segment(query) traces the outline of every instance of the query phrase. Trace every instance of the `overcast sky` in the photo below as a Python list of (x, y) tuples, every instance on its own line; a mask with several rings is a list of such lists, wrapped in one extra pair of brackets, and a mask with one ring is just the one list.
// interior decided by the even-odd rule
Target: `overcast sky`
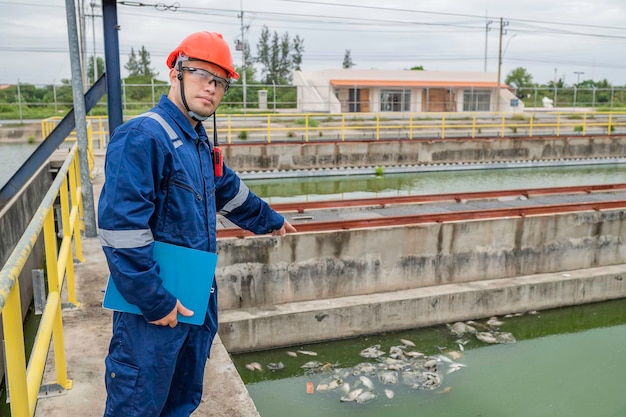
[[(626, 0), (422, 0), (346, 0), (332, 1), (270, 0), (215, 1), (185, 0), (156, 2), (147, 1), (117, 2), (121, 67), (127, 62), (130, 49), (145, 46), (151, 55), (152, 66), (160, 75), (156, 78), (165, 79), (166, 69), (164, 62), (167, 55), (187, 34), (202, 30), (221, 32), (232, 47), (235, 64), (241, 65), (241, 53), (234, 50), (235, 40), (241, 39), (242, 23), (239, 14), (244, 11), (245, 40), (251, 45), (253, 56), (263, 25), (281, 34), (287, 32), (291, 38), (298, 35), (304, 40), (303, 71), (341, 67), (346, 50), (350, 50), (353, 61), (358, 69), (407, 69), (421, 64), (426, 70), (484, 72), (486, 51), (488, 72), (497, 72), (500, 18), (504, 18), (502, 81), (508, 72), (517, 67), (525, 67), (538, 84), (563, 77), (568, 85), (588, 79), (598, 80), (607, 79), (614, 85), (626, 85)], [(58, 83), (71, 75), (65, 0), (0, 1), (0, 84), (22, 82), (38, 84)], [(103, 56), (101, 0), (94, 0), (96, 7), (91, 9), (89, 1), (85, 0), (86, 15), (84, 28), (88, 55), (94, 54), (93, 34), (97, 56)]]

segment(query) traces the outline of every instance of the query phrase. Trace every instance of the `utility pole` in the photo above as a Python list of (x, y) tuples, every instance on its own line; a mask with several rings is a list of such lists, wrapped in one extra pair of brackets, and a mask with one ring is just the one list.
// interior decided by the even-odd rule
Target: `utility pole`
[(500, 96), (501, 80), (500, 82), (501, 77), (502, 55), (502, 40), (505, 33), (504, 27), (509, 25), (508, 21), (504, 22), (502, 16), (500, 19), (499, 44), (498, 62), (497, 81), (496, 100), (495, 111), (498, 112), (500, 111)]
[(573, 73), (577, 75), (577, 81), (575, 86), (574, 87), (574, 111), (576, 110), (577, 100), (577, 92), (578, 86), (580, 82), (580, 75), (585, 73), (580, 71), (576, 71)]
[(93, 190), (89, 171), (87, 147), (88, 143), (85, 100), (83, 93), (80, 60), (80, 52), (77, 25), (77, 21), (74, 0), (66, 0), (66, 12), (68, 32), (68, 40), (70, 52), (70, 58), (72, 81), (72, 87), (74, 110), (75, 128), (77, 135), (80, 174), (84, 213), (85, 236), (89, 237), (93, 237), (97, 236), (97, 232)]
[(237, 45), (236, 49), (241, 50), (242, 54), (242, 68), (243, 100), (243, 106), (244, 110), (247, 109), (247, 75), (246, 64), (245, 31), (248, 27), (244, 25), (244, 13), (242, 3), (240, 0), (240, 13), (238, 16), (241, 22), (241, 43)]
[(486, 14), (485, 35), (485, 47), (484, 68), (484, 72), (487, 72), (487, 60), (488, 40), (488, 33), (491, 29), (490, 27), (493, 22), (492, 20), (488, 20), (488, 15)]
[(91, 14), (86, 14), (85, 17), (91, 17), (92, 23), (92, 36), (93, 54), (92, 58), (93, 62), (93, 83), (95, 83), (98, 78), (98, 73), (96, 53), (96, 48), (95, 25), (95, 17), (103, 17), (100, 15), (95, 15), (94, 9), (96, 6), (95, 1), (91, 1), (89, 5), (90, 5), (91, 9)]
[(577, 84), (577, 87), (580, 82), (580, 75), (585, 74), (585, 72), (576, 71), (573, 73), (577, 75), (577, 81), (576, 86)]
[(78, 0), (77, 7), (78, 14), (79, 18), (78, 21), (79, 27), (80, 47), (81, 65), (81, 69), (82, 79), (84, 90), (87, 90), (88, 86), (87, 75), (87, 54), (86, 45), (85, 24), (86, 26), (85, 17), (85, 4), (84, 0)]

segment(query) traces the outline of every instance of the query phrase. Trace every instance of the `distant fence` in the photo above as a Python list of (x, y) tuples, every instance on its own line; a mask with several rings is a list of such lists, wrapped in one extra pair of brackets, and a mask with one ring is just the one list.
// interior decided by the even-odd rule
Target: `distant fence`
[[(28, 84), (19, 83), (0, 86), (0, 119), (17, 119), (40, 118), (66, 113), (72, 106), (72, 96), (71, 85), (63, 84)], [(626, 87), (594, 88), (583, 87), (551, 88), (537, 86), (523, 89), (517, 92), (526, 107), (542, 107), (544, 97), (549, 99), (554, 107), (567, 108), (584, 108), (610, 110), (626, 106)], [(273, 111), (298, 109), (297, 87), (291, 85), (259, 84), (246, 84), (245, 92), (242, 84), (238, 82), (233, 84), (221, 103), (221, 109)], [(148, 84), (128, 84), (122, 81), (122, 105), (125, 114), (137, 114), (154, 106), (158, 101), (160, 96), (167, 93), (169, 85), (161, 81), (153, 80)], [(91, 115), (105, 115), (107, 108), (104, 99), (92, 110)], [(327, 91), (329, 96), (336, 95), (333, 86), (318, 86), (318, 91)], [(355, 106), (366, 103), (354, 102)], [(308, 103), (300, 103), (301, 106)]]

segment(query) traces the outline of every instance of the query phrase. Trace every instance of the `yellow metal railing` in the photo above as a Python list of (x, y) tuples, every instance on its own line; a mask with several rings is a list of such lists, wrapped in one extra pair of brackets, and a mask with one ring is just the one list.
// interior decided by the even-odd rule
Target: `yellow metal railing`
[[(6, 373), (11, 402), (10, 407), (12, 417), (33, 417), (51, 340), (53, 340), (56, 378), (55, 383), (67, 390), (72, 388), (72, 382), (67, 375), (61, 308), (61, 295), (64, 278), (68, 278), (66, 287), (68, 302), (77, 307), (74, 277), (72, 245), (75, 249), (75, 255), (78, 260), (83, 261), (80, 230), (84, 228), (82, 221), (82, 201), (77, 146), (74, 145), (55, 179), (30, 223), (0, 273), (0, 308), (4, 330), (6, 362)], [(19, 285), (19, 277), (26, 262), (42, 231), (44, 240), (48, 289), (48, 295), (28, 364), (26, 360)], [(58, 237), (55, 230), (54, 204), (58, 197), (60, 202), (62, 237), (57, 248)]]
[[(88, 164), (90, 174), (93, 170), (94, 162), (94, 139), (97, 139), (99, 149), (103, 149), (105, 148), (108, 135), (108, 124), (106, 116), (89, 116), (86, 118), (87, 124), (87, 135), (88, 143), (87, 148)], [(62, 119), (56, 116), (41, 120), (42, 134), (42, 138), (46, 139)], [(76, 132), (74, 129), (65, 140), (69, 142), (76, 142), (77, 138)]]
[(601, 112), (507, 113), (462, 113), (346, 113), (330, 114), (326, 113), (312, 114), (244, 114), (218, 115), (218, 131), (225, 135), (228, 144), (237, 139), (261, 138), (268, 143), (279, 138), (283, 141), (307, 142), (312, 139), (337, 138), (344, 142), (349, 137), (379, 140), (384, 137), (415, 139), (419, 137), (439, 138), (492, 136), (505, 137), (515, 135), (533, 136), (542, 135), (557, 136), (577, 134), (612, 134), (617, 127), (626, 127), (626, 112)]
[[(344, 141), (349, 138), (360, 139), (406, 138), (410, 140), (421, 137), (427, 138), (476, 137), (504, 137), (518, 135), (529, 136), (555, 136), (578, 134), (612, 134), (618, 128), (626, 128), (626, 112), (558, 112), (508, 113), (475, 112), (441, 113), (305, 113), (271, 113), (218, 115), (218, 132), (225, 136), (227, 144), (239, 139), (262, 140), (270, 144), (273, 140), (305, 142), (312, 140), (335, 139)], [(104, 149), (109, 136), (108, 127), (105, 117), (90, 117), (88, 118), (88, 151), (91, 169), (93, 162), (93, 142), (97, 143), (100, 149)], [(61, 119), (54, 117), (42, 120), (42, 132), (44, 139)], [(74, 131), (67, 140), (77, 140)]]
[[(93, 142), (96, 141), (98, 145), (99, 149), (104, 149), (106, 145), (109, 133), (108, 130), (108, 120), (107, 116), (88, 116), (86, 117), (90, 149), (93, 149)], [(41, 120), (42, 136), (43, 140), (49, 135), (60, 122), (63, 118), (56, 116)], [(76, 140), (76, 133), (74, 129), (66, 139), (71, 142)]]

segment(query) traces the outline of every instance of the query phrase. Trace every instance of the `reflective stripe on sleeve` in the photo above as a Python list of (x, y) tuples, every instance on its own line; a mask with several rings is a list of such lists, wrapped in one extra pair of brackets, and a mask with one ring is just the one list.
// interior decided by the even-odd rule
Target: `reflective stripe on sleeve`
[(148, 117), (153, 119), (157, 121), (167, 133), (175, 148), (177, 148), (183, 144), (182, 140), (178, 136), (174, 130), (171, 126), (162, 116), (157, 113), (153, 112), (145, 112), (137, 117)]
[(227, 202), (224, 206), (219, 212), (221, 215), (227, 214), (244, 204), (250, 192), (248, 187), (242, 182), (239, 183), (239, 188), (238, 192), (231, 200)]
[(154, 241), (153, 235), (150, 229), (126, 230), (113, 230), (99, 229), (99, 236), (102, 246), (105, 246), (118, 249), (123, 248), (137, 248), (146, 246)]

